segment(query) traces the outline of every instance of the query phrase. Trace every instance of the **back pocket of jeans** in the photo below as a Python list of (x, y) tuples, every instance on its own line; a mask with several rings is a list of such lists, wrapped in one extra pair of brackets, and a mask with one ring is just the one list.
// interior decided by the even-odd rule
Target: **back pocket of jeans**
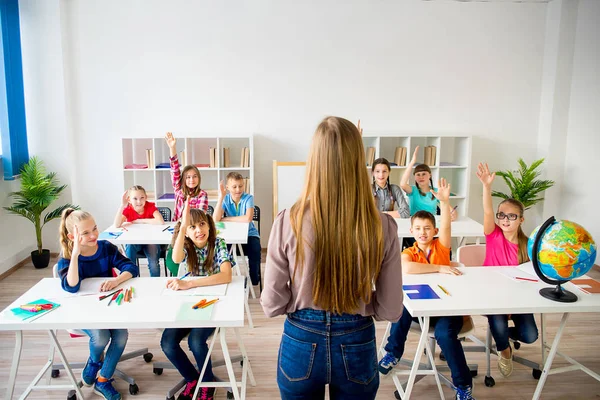
[(349, 381), (364, 385), (368, 385), (377, 374), (377, 361), (375, 340), (363, 344), (341, 345), (342, 354), (347, 378)]
[(315, 355), (317, 344), (300, 341), (291, 337), (284, 333), (281, 340), (279, 355), (279, 368), (286, 378), (290, 381), (299, 381), (307, 379), (310, 377)]

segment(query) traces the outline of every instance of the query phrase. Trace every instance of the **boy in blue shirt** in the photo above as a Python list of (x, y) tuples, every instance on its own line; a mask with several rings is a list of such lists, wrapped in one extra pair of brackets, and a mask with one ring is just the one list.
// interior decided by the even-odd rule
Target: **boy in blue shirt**
[[(248, 241), (242, 247), (249, 260), (250, 278), (253, 285), (259, 285), (261, 278), (260, 268), (261, 266), (261, 248), (259, 232), (252, 221), (254, 214), (254, 200), (253, 196), (244, 192), (244, 179), (241, 174), (234, 172), (230, 172), (226, 177), (226, 188), (223, 181), (220, 182), (218, 198), (213, 217), (215, 221), (245, 222), (249, 223)], [(229, 193), (226, 194), (226, 189)]]

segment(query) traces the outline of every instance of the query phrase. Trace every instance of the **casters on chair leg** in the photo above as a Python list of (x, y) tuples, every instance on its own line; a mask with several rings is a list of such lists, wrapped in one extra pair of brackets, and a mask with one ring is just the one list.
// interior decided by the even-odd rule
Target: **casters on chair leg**
[(228, 391), (227, 394), (227, 398), (228, 400), (233, 399), (234, 399), (234, 396), (232, 392)]
[(471, 370), (470, 373), (472, 378), (474, 378), (478, 376), (478, 370)]
[(537, 369), (533, 369), (532, 371), (532, 375), (534, 379), (539, 380), (541, 376), (542, 372), (541, 370)]
[(153, 368), (153, 373), (156, 375), (162, 375), (163, 372), (163, 368)]
[(72, 391), (69, 391), (68, 395), (67, 400), (77, 400), (77, 396), (75, 391), (74, 390), (70, 390)]
[(396, 399), (401, 400), (400, 394), (399, 393), (397, 389), (395, 392), (394, 390), (394, 395)]
[(131, 395), (135, 395), (139, 392), (139, 388), (137, 384), (131, 384), (133, 385), (129, 385), (129, 392)]
[(147, 363), (151, 362), (153, 358), (153, 354), (149, 352), (143, 355), (144, 361)]
[(60, 375), (60, 370), (56, 369), (52, 369), (51, 373), (51, 377), (54, 378), (58, 378)]
[(173, 396), (169, 397), (167, 397), (166, 400), (175, 400), (175, 397)]
[(489, 376), (486, 376), (484, 380), (485, 386), (488, 387), (493, 387), (495, 385), (495, 381), (493, 377)]
[(519, 348), (520, 350), (521, 344), (521, 343), (517, 341), (516, 341), (512, 344), (514, 345), (514, 349), (518, 350)]

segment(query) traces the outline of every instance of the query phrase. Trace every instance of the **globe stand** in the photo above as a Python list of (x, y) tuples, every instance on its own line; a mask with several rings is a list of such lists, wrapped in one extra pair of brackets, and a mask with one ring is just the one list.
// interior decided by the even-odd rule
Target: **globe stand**
[(575, 302), (578, 300), (577, 296), (573, 293), (569, 291), (565, 290), (559, 285), (554, 288), (544, 288), (539, 291), (540, 295), (548, 299), (560, 302), (568, 303)]
[(550, 279), (544, 275), (540, 269), (538, 255), (540, 243), (547, 229), (556, 222), (554, 216), (552, 216), (543, 223), (536, 234), (532, 248), (531, 260), (535, 271), (539, 278), (547, 284), (556, 285), (554, 288), (544, 288), (539, 291), (540, 295), (548, 299), (559, 302), (569, 303), (578, 301), (578, 297), (573, 293), (563, 289), (561, 285), (568, 281)]

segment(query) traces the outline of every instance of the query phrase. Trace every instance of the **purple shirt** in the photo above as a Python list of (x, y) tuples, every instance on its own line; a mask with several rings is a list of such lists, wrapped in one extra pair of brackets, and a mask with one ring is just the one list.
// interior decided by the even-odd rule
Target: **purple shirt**
[(510, 242), (504, 236), (502, 229), (496, 224), (493, 232), (485, 236), (486, 240), (486, 255), (483, 266), (515, 266), (519, 265), (518, 258), (518, 245)]

